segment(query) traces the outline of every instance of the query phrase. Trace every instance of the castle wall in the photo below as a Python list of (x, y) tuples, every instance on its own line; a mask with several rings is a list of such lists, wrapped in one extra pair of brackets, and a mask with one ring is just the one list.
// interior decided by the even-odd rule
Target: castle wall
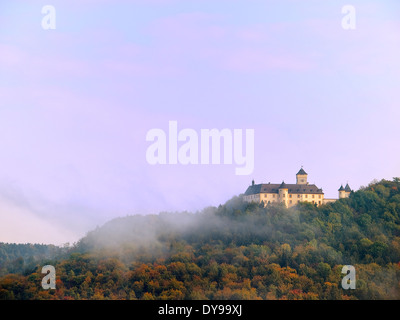
[(288, 193), (286, 189), (286, 192), (281, 192), (280, 194), (274, 193), (263, 193), (252, 195), (248, 195), (244, 196), (244, 200), (248, 202), (254, 202), (261, 203), (262, 200), (266, 204), (271, 203), (284, 202), (287, 207), (291, 207), (301, 202), (305, 202), (314, 203), (318, 205), (318, 206), (324, 204), (324, 194), (304, 194)]
[(336, 199), (331, 199), (325, 198), (323, 202), (323, 204), (333, 203), (334, 202), (338, 200)]

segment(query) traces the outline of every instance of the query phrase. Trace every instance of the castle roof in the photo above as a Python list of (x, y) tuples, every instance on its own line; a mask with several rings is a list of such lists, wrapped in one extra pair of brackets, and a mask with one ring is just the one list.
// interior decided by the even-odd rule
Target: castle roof
[(343, 185), (341, 185), (341, 187), (337, 190), (340, 191), (344, 191), (345, 189), (344, 190)]
[[(288, 189), (288, 193), (297, 194), (323, 194), (322, 188), (321, 190), (314, 184), (300, 185), (302, 184), (285, 184), (285, 188)], [(249, 195), (263, 193), (274, 193), (279, 194), (279, 188), (281, 188), (282, 184), (272, 184), (257, 184), (249, 186), (246, 191), (244, 195)]]
[(351, 192), (352, 191), (348, 183), (347, 183), (344, 190), (347, 192)]
[(307, 175), (307, 174), (304, 170), (302, 167), (296, 175)]
[(287, 189), (287, 186), (284, 181), (283, 181), (281, 185), (280, 184), (279, 189)]

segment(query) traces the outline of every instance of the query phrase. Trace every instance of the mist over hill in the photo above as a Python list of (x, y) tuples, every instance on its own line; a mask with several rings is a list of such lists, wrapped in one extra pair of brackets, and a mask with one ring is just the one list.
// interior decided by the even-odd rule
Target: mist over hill
[[(71, 247), (63, 257), (52, 260), (57, 271), (57, 290), (51, 292), (40, 289), (40, 265), (34, 271), (9, 275), (0, 278), (0, 298), (31, 299), (252, 299), (400, 299), (400, 179), (394, 177), (393, 181), (381, 180), (352, 193), (349, 198), (318, 207), (308, 203), (303, 203), (288, 209), (279, 204), (265, 206), (244, 202), (241, 196), (233, 198), (223, 205), (208, 208), (196, 213), (182, 212), (143, 216), (138, 215), (117, 218), (92, 231)], [(341, 286), (343, 265), (354, 265), (357, 272), (357, 289), (345, 291)], [(20, 284), (17, 291), (14, 283)]]
[(66, 257), (65, 255), (68, 251), (67, 247), (59, 247), (54, 245), (34, 244), (30, 244), (0, 243), (0, 276), (12, 273), (25, 273), (37, 268), (38, 263), (42, 263), (47, 260), (57, 258), (61, 259)]

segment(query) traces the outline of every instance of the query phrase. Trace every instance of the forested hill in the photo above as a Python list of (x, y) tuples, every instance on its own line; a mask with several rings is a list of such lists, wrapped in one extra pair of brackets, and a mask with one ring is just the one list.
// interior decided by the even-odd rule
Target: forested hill
[(40, 263), (47, 259), (53, 259), (62, 255), (62, 253), (67, 251), (66, 249), (54, 245), (34, 244), (26, 244), (4, 243), (0, 243), (0, 276), (10, 273), (21, 273), (30, 269), (35, 270), (38, 263)]
[[(395, 177), (392, 181), (382, 180), (351, 194), (349, 198), (319, 207), (305, 203), (286, 210), (281, 204), (264, 207), (257, 204), (243, 202), (241, 197), (235, 197), (217, 208), (211, 207), (197, 213), (161, 213), (157, 215), (124, 217), (112, 220), (102, 227), (90, 232), (71, 249), (67, 257), (53, 261), (57, 274), (57, 289), (48, 291), (41, 289), (41, 265), (37, 264), (36, 271), (0, 277), (0, 298), (31, 299), (400, 299), (400, 179)], [(342, 265), (353, 265), (356, 270), (357, 287), (353, 290), (345, 290), (341, 287)]]

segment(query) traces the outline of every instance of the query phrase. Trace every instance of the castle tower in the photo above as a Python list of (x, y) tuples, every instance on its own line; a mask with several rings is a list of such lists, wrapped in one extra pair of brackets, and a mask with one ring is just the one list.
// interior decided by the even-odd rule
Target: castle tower
[(345, 193), (345, 197), (347, 198), (351, 195), (350, 194), (352, 191), (348, 183), (347, 183), (344, 189)]
[(283, 181), (279, 188), (279, 197), (280, 201), (284, 203), (287, 208), (288, 204), (288, 188), (284, 181)]
[(342, 184), (339, 190), (338, 189), (339, 193), (339, 199), (346, 198), (348, 198), (350, 195), (352, 191), (348, 183), (347, 183), (344, 189)]
[(344, 189), (342, 184), (341, 187), (338, 189), (339, 193), (339, 199), (346, 198), (345, 191), (345, 187)]
[(306, 185), (308, 184), (307, 179), (308, 174), (303, 170), (303, 168), (302, 167), (296, 175), (296, 184)]

